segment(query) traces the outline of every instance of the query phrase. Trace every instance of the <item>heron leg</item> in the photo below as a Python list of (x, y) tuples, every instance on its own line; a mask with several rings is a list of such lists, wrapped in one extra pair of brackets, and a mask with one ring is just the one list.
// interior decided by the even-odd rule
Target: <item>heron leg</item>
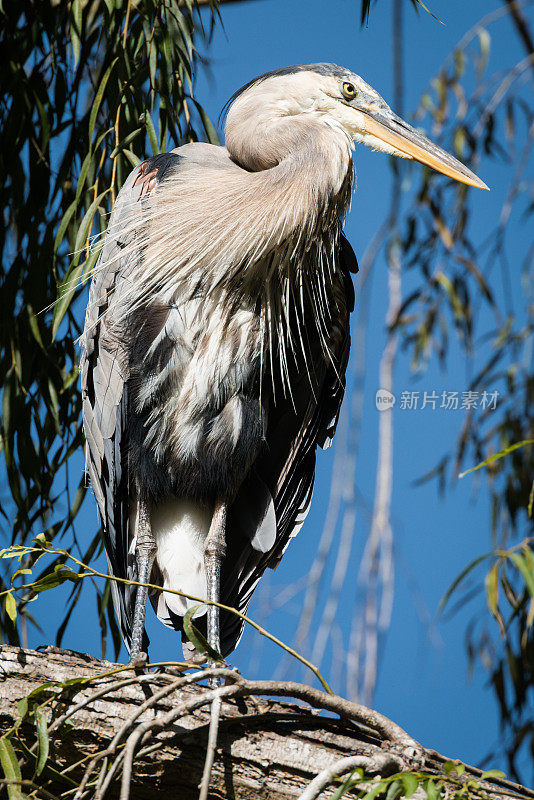
[[(218, 500), (215, 504), (214, 511), (209, 531), (205, 542), (204, 555), (207, 583), (207, 600), (214, 602), (220, 602), (220, 581), (221, 565), (226, 553), (226, 530), (227, 508), (226, 503), (222, 500)], [(207, 614), (207, 636), (208, 642), (213, 649), (220, 652), (219, 608), (209, 604)]]
[[(139, 499), (137, 527), (136, 554), (138, 581), (142, 583), (149, 583), (156, 552), (156, 543), (151, 530), (149, 510), (145, 500)], [(143, 666), (147, 660), (147, 654), (142, 652), (142, 647), (148, 590), (145, 586), (139, 586), (137, 589), (132, 628), (132, 641), (129, 662), (130, 666)]]

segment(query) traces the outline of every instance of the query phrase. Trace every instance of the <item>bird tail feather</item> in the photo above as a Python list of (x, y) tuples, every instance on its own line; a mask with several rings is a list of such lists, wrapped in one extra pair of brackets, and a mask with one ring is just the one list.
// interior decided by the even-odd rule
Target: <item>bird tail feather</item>
[[(197, 598), (206, 598), (207, 590), (204, 562), (204, 543), (210, 527), (212, 512), (210, 508), (202, 506), (189, 500), (173, 498), (158, 505), (151, 514), (151, 525), (157, 548), (155, 561), (161, 575), (164, 590), (169, 589), (182, 592)], [(198, 604), (198, 600), (192, 600), (163, 590), (155, 600), (154, 605), (158, 617), (167, 627), (176, 628), (173, 617), (183, 617), (187, 610)], [(206, 606), (195, 612), (194, 617), (206, 614)]]

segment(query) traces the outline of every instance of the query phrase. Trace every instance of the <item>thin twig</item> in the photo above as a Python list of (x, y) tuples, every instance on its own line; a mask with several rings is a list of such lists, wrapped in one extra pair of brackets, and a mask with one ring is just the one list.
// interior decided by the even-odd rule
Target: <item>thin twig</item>
[(298, 800), (316, 800), (324, 789), (338, 777), (359, 768), (363, 769), (366, 774), (382, 773), (386, 770), (399, 771), (403, 769), (402, 759), (391, 754), (378, 754), (374, 756), (359, 755), (346, 757), (337, 761), (331, 766), (322, 770), (299, 797)]
[(217, 697), (229, 699), (258, 695), (298, 698), (313, 705), (317, 708), (333, 712), (361, 724), (399, 746), (406, 760), (419, 765), (424, 761), (424, 749), (398, 725), (375, 711), (337, 696), (329, 694), (305, 685), (291, 682), (259, 681), (249, 681), (231, 670), (223, 669), (205, 670), (207, 677), (228, 678), (234, 683), (216, 689), (208, 690), (200, 696), (191, 698), (157, 718), (139, 725), (128, 738), (124, 752), (120, 800), (129, 800), (134, 756), (138, 744), (148, 735), (152, 735), (156, 731), (169, 728), (179, 717), (189, 714), (210, 703)]
[(200, 788), (199, 800), (208, 800), (209, 785), (214, 761), (217, 742), (217, 737), (222, 701), (219, 693), (212, 702), (208, 738), (204, 768)]
[[(264, 636), (294, 657), (312, 671), (326, 692), (334, 693), (316, 666), (302, 655), (269, 632), (253, 620), (235, 608), (176, 590), (166, 588), (164, 592), (189, 599), (204, 605), (212, 605), (233, 614), (251, 626)], [(145, 587), (162, 593), (163, 587), (156, 584), (139, 582), (103, 573), (84, 563), (67, 551), (58, 548), (41, 546), (41, 549), (50, 554), (57, 554), (62, 555), (88, 571), (78, 575), (78, 579), (92, 576), (121, 583), (130, 586)], [(16, 548), (7, 548), (18, 552), (22, 549), (32, 552), (38, 548)], [(130, 668), (128, 667), (120, 667), (106, 674), (113, 674)], [(38, 590), (38, 581), (25, 586), (26, 590), (35, 586)], [(12, 588), (0, 593), (0, 597), (13, 591)]]
[[(115, 754), (120, 742), (124, 735), (132, 726), (142, 713), (152, 706), (159, 700), (170, 693), (187, 685), (191, 685), (213, 675), (213, 669), (207, 669), (185, 677), (175, 680), (168, 686), (158, 692), (138, 707), (135, 712), (123, 725), (116, 734), (107, 749), (100, 754), (99, 757), (107, 757)], [(95, 800), (101, 800), (105, 795), (122, 760), (124, 753), (121, 753), (114, 763), (104, 779), (102, 772), (97, 783), (97, 788), (95, 794)]]
[(62, 725), (71, 716), (91, 703), (112, 691), (118, 691), (125, 687), (135, 683), (139, 683), (153, 679), (154, 676), (136, 676), (132, 678), (117, 682), (110, 682), (108, 686), (101, 689), (68, 709), (64, 714), (59, 717), (49, 726), (48, 731), (49, 734)]

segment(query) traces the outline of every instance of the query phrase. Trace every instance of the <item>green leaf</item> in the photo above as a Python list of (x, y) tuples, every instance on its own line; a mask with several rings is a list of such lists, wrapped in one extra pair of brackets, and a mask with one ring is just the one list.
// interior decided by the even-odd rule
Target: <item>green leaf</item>
[(102, 200), (109, 190), (107, 189), (94, 199), (83, 218), (76, 238), (74, 251), (75, 255), (85, 246), (91, 231), (95, 214)]
[(194, 102), (197, 109), (201, 118), (202, 123), (208, 139), (208, 142), (216, 145), (221, 144), (216, 130), (211, 121), (209, 117), (201, 105), (192, 97), (190, 99)]
[(18, 713), (20, 717), (20, 721), (24, 720), (28, 713), (29, 709), (28, 698), (24, 697), (18, 700), (16, 705), (17, 709), (17, 713)]
[[(443, 287), (447, 294), (452, 308), (457, 319), (462, 319), (465, 315), (463, 304), (458, 295), (456, 288), (450, 278), (441, 271), (438, 271), (434, 279)], [(443, 221), (439, 217), (435, 217), (434, 222), (445, 246), (448, 250), (452, 249), (454, 243), (450, 232)]]
[(183, 619), (183, 627), (186, 635), (198, 651), (207, 656), (210, 660), (221, 663), (225, 662), (222, 655), (213, 649), (203, 635), (193, 624), (191, 620), (194, 614), (203, 604), (198, 604), (187, 611)]
[(112, 71), (119, 57), (115, 57), (106, 71), (101, 81), (92, 106), (89, 119), (89, 143), (92, 143), (93, 134), (99, 109), (103, 98), (106, 86)]
[(154, 125), (149, 111), (146, 108), (145, 113), (145, 125), (152, 149), (154, 156), (160, 152), (158, 142)]
[(426, 793), (428, 800), (438, 800), (439, 797), (439, 793), (435, 783), (431, 778), (424, 785), (424, 789)]
[(73, 216), (76, 211), (78, 203), (76, 198), (69, 206), (67, 210), (63, 216), (56, 235), (54, 242), (54, 253), (57, 253), (59, 246), (63, 240), (67, 228)]
[(57, 686), (54, 681), (47, 681), (34, 689), (27, 696), (27, 700), (33, 700), (43, 695), (50, 696), (55, 693), (51, 692), (51, 687)]
[(447, 590), (441, 601), (438, 609), (437, 616), (441, 614), (445, 606), (453, 593), (468, 574), (479, 564), (486, 559), (494, 555), (493, 553), (486, 553), (476, 558), (460, 573)]
[(11, 578), (11, 582), (13, 583), (14, 579), (20, 575), (28, 575), (32, 573), (32, 570), (27, 568), (23, 568), (18, 570), (13, 574)]
[(75, 519), (82, 504), (86, 494), (87, 488), (85, 484), (85, 476), (83, 476), (81, 480), (72, 503), (69, 514), (68, 522)]
[(125, 149), (127, 145), (131, 143), (137, 136), (138, 138), (139, 133), (143, 131), (143, 128), (138, 128), (132, 131), (119, 142), (110, 154), (110, 158), (114, 158)]
[(78, 582), (80, 578), (78, 574), (67, 568), (62, 567), (62, 565), (58, 565), (53, 572), (47, 574), (33, 584), (32, 590), (37, 593), (49, 590), (68, 581)]
[(78, 379), (79, 375), (79, 367), (76, 365), (74, 365), (71, 371), (65, 377), (63, 385), (62, 392), (64, 392)]
[(17, 613), (17, 607), (15, 599), (10, 591), (6, 596), (6, 612), (13, 623), (16, 623)]
[[(10, 740), (6, 736), (0, 737), (0, 761), (5, 777), (9, 781), (21, 782), (21, 772), (18, 764), (18, 760)], [(9, 800), (20, 800), (24, 797), (20, 785), (14, 784), (8, 785), (7, 790)]]
[(82, 13), (82, 0), (72, 0), (70, 30), (71, 40), (74, 56), (74, 67), (76, 68), (79, 60), (81, 48)]
[(20, 556), (19, 546), (16, 545), (0, 550), (0, 558), (5, 559), (12, 558), (16, 558)]
[(455, 772), (459, 778), (465, 770), (465, 765), (461, 762), (447, 760), (444, 765), (444, 771), (448, 778), (451, 774)]
[(38, 737), (38, 752), (36, 770), (36, 775), (40, 775), (44, 768), (48, 759), (49, 751), (49, 741), (47, 720), (44, 712), (39, 708), (35, 713), (37, 733)]
[(343, 783), (334, 793), (328, 800), (341, 800), (350, 789), (360, 781), (354, 781), (354, 776), (361, 773), (360, 769), (353, 772), (349, 776)]
[(483, 772), (480, 776), (480, 780), (485, 780), (491, 778), (504, 778), (506, 777), (505, 773), (497, 769), (492, 769)]
[(385, 800), (394, 800), (399, 794), (401, 790), (401, 782), (398, 780), (394, 780), (389, 786), (387, 791)]
[(422, 0), (412, 0), (412, 4), (416, 7), (416, 3), (420, 5), (424, 10), (438, 22), (443, 25), (445, 24), (433, 13), (432, 13)]
[[(62, 783), (74, 788), (79, 787), (77, 783), (67, 775), (61, 773), (53, 767), (52, 767), (49, 761), (44, 768), (44, 773), (43, 777), (52, 779), (56, 782)], [(36, 755), (25, 745), (24, 741), (19, 739), (18, 743), (24, 755), (28, 761), (36, 762)], [(38, 800), (42, 800), (40, 796)]]
[(478, 27), (477, 34), (480, 44), (480, 58), (477, 67), (477, 71), (479, 75), (483, 72), (489, 60), (491, 39), (489, 32), (484, 28)]
[(129, 149), (124, 149), (123, 154), (134, 168), (138, 166), (141, 162), (141, 159), (136, 155)]
[(512, 452), (518, 449), (534, 443), (534, 439), (528, 439), (513, 444), (501, 451), (492, 455), (482, 462), (475, 466), (459, 474), (459, 478), (462, 478), (466, 475), (483, 467), (487, 466), (497, 460), (502, 458)]
[(47, 538), (44, 532), (41, 532), (32, 540), (35, 544), (46, 549), (50, 546), (50, 542)]
[(485, 580), (487, 601), (488, 607), (492, 615), (496, 617), (497, 613), (499, 596), (499, 590), (498, 575), (500, 567), (500, 561), (498, 561), (492, 565), (486, 576)]
[(29, 324), (33, 335), (36, 341), (43, 352), (46, 352), (46, 348), (44, 346), (41, 335), (37, 318), (35, 314), (31, 305), (27, 304), (26, 310), (27, 310)]
[(78, 264), (80, 255), (79, 250), (82, 244), (85, 243), (90, 233), (97, 208), (103, 198), (110, 190), (105, 190), (92, 202), (81, 223), (76, 240), (74, 257), (68, 270), (58, 288), (58, 299), (54, 307), (52, 327), (52, 339), (55, 339), (58, 329), (71, 302), (81, 277), (91, 269), (98, 256), (100, 248), (95, 248), (83, 264)]
[(373, 800), (377, 795), (381, 794), (385, 791), (386, 785), (387, 785), (385, 781), (379, 781), (374, 784), (371, 788), (364, 796), (363, 800)]
[(94, 152), (98, 150), (103, 140), (114, 128), (103, 131), (98, 137), (93, 148), (92, 146), (86, 155), (82, 164), (78, 178), (76, 192), (75, 203), (78, 204), (85, 187), (86, 179), (89, 169), (95, 158)]
[(527, 556), (512, 552), (509, 556), (523, 576), (527, 588), (530, 596), (534, 598), (534, 571), (532, 561)]
[[(76, 192), (75, 203), (78, 204), (85, 187), (86, 180), (89, 169), (93, 161), (94, 157), (92, 150), (89, 150), (85, 157), (81, 167), (80, 172), (78, 176)], [(87, 191), (90, 192), (90, 186)]]
[(418, 777), (412, 773), (404, 773), (400, 776), (403, 786), (403, 797), (410, 798), (414, 794), (418, 787), (420, 782)]
[(55, 387), (52, 382), (50, 378), (48, 380), (48, 388), (50, 400), (50, 405), (46, 404), (53, 417), (56, 429), (57, 434), (61, 436), (61, 425), (59, 417), (59, 403), (57, 393)]

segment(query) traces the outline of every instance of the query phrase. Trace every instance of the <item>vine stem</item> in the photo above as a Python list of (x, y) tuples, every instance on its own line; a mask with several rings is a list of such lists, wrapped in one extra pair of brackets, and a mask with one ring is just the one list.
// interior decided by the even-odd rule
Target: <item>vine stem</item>
[[(262, 635), (271, 641), (311, 670), (328, 694), (334, 695), (333, 691), (316, 666), (295, 650), (272, 634), (253, 620), (233, 607), (203, 598), (185, 593), (178, 590), (165, 589), (165, 592), (189, 599), (204, 605), (212, 605), (235, 615), (255, 629)], [(151, 583), (144, 583), (114, 576), (103, 573), (85, 564), (67, 551), (57, 548), (42, 547), (38, 548), (31, 548), (32, 553), (43, 550), (47, 553), (64, 556), (86, 571), (78, 574), (78, 579), (89, 577), (100, 578), (131, 586), (144, 587), (158, 591), (162, 591), (162, 587)], [(25, 590), (38, 587), (39, 581), (25, 585)], [(120, 667), (108, 674), (114, 674), (121, 671), (127, 667)], [(9, 590), (0, 593), (0, 597), (4, 594), (9, 593), (13, 590)]]

